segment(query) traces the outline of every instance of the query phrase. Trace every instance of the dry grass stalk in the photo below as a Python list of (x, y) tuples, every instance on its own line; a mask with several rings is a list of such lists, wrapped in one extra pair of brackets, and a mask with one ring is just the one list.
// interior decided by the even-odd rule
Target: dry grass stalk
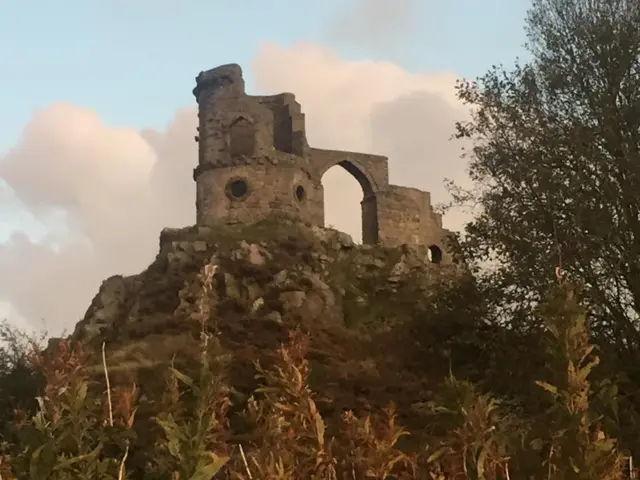
[(113, 426), (113, 412), (111, 394), (111, 389), (106, 360), (106, 345), (104, 341), (102, 344), (102, 360), (106, 386), (107, 402), (108, 407), (109, 423), (110, 426)]
[[(255, 391), (260, 397), (259, 401), (253, 398), (248, 403), (247, 416), (256, 428), (256, 439), (250, 454), (251, 462), (258, 472), (259, 478), (288, 479), (304, 478), (333, 480), (337, 478), (336, 463), (332, 448), (333, 442), (325, 438), (325, 423), (317, 409), (311, 390), (308, 386), (309, 364), (305, 357), (307, 349), (307, 338), (298, 331), (291, 333), (289, 343), (278, 348), (274, 364), (268, 369), (262, 368), (260, 364), (256, 364), (258, 375), (264, 385)], [(236, 472), (233, 477), (239, 479), (250, 478)]]
[(241, 455), (246, 471), (249, 480), (252, 480), (252, 476), (243, 448), (241, 444), (238, 445)]

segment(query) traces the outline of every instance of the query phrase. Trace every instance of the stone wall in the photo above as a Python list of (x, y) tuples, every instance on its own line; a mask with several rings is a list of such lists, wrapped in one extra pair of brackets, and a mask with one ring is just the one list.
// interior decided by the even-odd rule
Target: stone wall
[(417, 189), (393, 185), (389, 185), (385, 191), (378, 193), (377, 198), (379, 241), (385, 245), (394, 246), (405, 244), (413, 246), (426, 246), (430, 248), (435, 260), (445, 263), (451, 263), (452, 257), (446, 248), (447, 238), (452, 232), (443, 230), (441, 215), (434, 211), (430, 199), (430, 193)]
[(202, 170), (197, 176), (197, 223), (203, 225), (214, 225), (222, 220), (226, 223), (242, 223), (249, 224), (265, 218), (266, 213), (296, 217), (308, 223), (321, 224), (323, 217), (323, 194), (321, 185), (316, 185), (308, 171), (292, 163), (273, 163), (267, 162), (253, 165), (249, 164)]
[(219, 223), (253, 223), (274, 214), (296, 218), (305, 223), (324, 226), (324, 195), (321, 178), (329, 168), (339, 164), (358, 181), (363, 191), (362, 210), (363, 244), (405, 245), (432, 247), (437, 263), (452, 261), (445, 247), (444, 238), (448, 233), (442, 229), (441, 217), (432, 210), (429, 192), (389, 184), (388, 159), (384, 156), (342, 151), (311, 148), (306, 141), (305, 118), (300, 105), (291, 92), (268, 96), (246, 95), (241, 67), (232, 63), (199, 74), (194, 92), (199, 105), (199, 125), (196, 139), (199, 143), (199, 163), (193, 174), (197, 185), (197, 224), (212, 225)]

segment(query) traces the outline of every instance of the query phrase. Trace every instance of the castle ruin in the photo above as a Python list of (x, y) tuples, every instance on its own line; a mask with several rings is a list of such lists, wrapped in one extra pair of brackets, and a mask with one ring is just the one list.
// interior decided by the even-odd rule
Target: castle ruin
[(254, 223), (272, 214), (281, 214), (324, 227), (324, 193), (321, 180), (325, 172), (335, 165), (340, 165), (358, 181), (363, 191), (362, 210), (362, 238), (364, 244), (428, 246), (434, 263), (450, 263), (452, 259), (443, 242), (450, 233), (442, 228), (441, 216), (432, 209), (430, 193), (417, 189), (388, 184), (388, 158), (378, 155), (314, 148), (307, 144), (305, 128), (305, 116), (293, 93), (264, 96), (246, 95), (241, 66), (229, 64), (199, 73), (193, 93), (199, 105), (199, 124), (196, 139), (199, 143), (198, 166), (193, 170), (197, 187), (197, 224), (204, 225), (223, 223)]

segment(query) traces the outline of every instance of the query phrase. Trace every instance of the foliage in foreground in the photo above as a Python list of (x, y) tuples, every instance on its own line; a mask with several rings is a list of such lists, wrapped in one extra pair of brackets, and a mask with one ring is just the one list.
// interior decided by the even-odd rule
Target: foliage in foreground
[[(538, 327), (533, 312), (546, 292), (556, 265), (584, 285), (584, 294), (588, 302), (592, 331), (636, 378), (640, 378), (634, 366), (640, 347), (640, 258), (637, 251), (640, 244), (640, 136), (640, 2), (627, 0), (533, 0), (526, 20), (528, 63), (518, 63), (510, 70), (497, 65), (475, 81), (461, 81), (457, 88), (458, 98), (471, 109), (470, 120), (457, 124), (457, 137), (466, 141), (472, 191), (455, 191), (458, 205), (476, 205), (478, 214), (467, 226), (461, 243), (464, 255), (487, 288), (486, 298), (498, 320), (527, 331)], [(494, 268), (483, 268), (489, 261)]]
[[(170, 479), (175, 480), (224, 478), (238, 480), (265, 479), (477, 479), (494, 480), (516, 478), (622, 480), (624, 460), (614, 440), (600, 429), (604, 418), (595, 415), (589, 401), (593, 393), (588, 378), (598, 360), (588, 342), (588, 330), (573, 289), (563, 285), (545, 304), (540, 314), (548, 329), (549, 373), (539, 381), (539, 396), (550, 407), (536, 418), (521, 415), (507, 403), (480, 391), (472, 383), (450, 376), (442, 383), (434, 400), (420, 405), (429, 425), (428, 441), (412, 444), (409, 430), (398, 423), (394, 405), (361, 417), (348, 410), (334, 426), (322, 417), (309, 384), (310, 365), (306, 357), (309, 337), (298, 330), (291, 332), (289, 341), (274, 352), (274, 361), (268, 368), (255, 364), (260, 386), (243, 407), (244, 436), (234, 436), (229, 413), (234, 402), (224, 373), (230, 360), (202, 321), (200, 370), (191, 376), (171, 366), (164, 394), (152, 419), (155, 429), (145, 426), (146, 435), (154, 435), (153, 442), (139, 443), (136, 384), (111, 385), (106, 354), (103, 358), (104, 379), (98, 383), (88, 375), (81, 346), (64, 339), (45, 351), (34, 348), (30, 360), (46, 381), (34, 415), (16, 409), (11, 435), (6, 438), (1, 474), (3, 479)], [(202, 275), (203, 299), (211, 282), (211, 265), (206, 266)], [(197, 311), (201, 318), (212, 319), (204, 301), (198, 301)]]
[(640, 405), (640, 326), (640, 135), (640, 2), (628, 0), (532, 0), (525, 24), (529, 60), (516, 62), (512, 69), (496, 65), (475, 81), (460, 81), (457, 88), (458, 99), (469, 107), (470, 117), (457, 125), (457, 137), (465, 142), (472, 190), (454, 189), (455, 204), (472, 206), (477, 215), (468, 223), (459, 244), (482, 291), (487, 321), (533, 338), (546, 327), (535, 313), (549, 288), (556, 267), (583, 286), (583, 304), (588, 310), (591, 340), (599, 349), (603, 362), (594, 369), (596, 380), (618, 390), (619, 414), (608, 426), (635, 456), (639, 456)]

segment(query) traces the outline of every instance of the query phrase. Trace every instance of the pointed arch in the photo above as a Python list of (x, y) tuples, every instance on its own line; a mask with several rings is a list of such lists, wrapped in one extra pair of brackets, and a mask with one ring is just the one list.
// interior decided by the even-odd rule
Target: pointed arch
[(229, 149), (232, 156), (250, 156), (254, 154), (256, 147), (256, 130), (252, 120), (244, 116), (239, 116), (228, 126), (229, 140)]
[(373, 184), (371, 179), (364, 168), (356, 162), (348, 158), (327, 164), (321, 174), (322, 176), (331, 168), (338, 165), (348, 172), (358, 183), (362, 189), (361, 212), (362, 242), (365, 244), (376, 244), (378, 241), (378, 224), (377, 201)]

